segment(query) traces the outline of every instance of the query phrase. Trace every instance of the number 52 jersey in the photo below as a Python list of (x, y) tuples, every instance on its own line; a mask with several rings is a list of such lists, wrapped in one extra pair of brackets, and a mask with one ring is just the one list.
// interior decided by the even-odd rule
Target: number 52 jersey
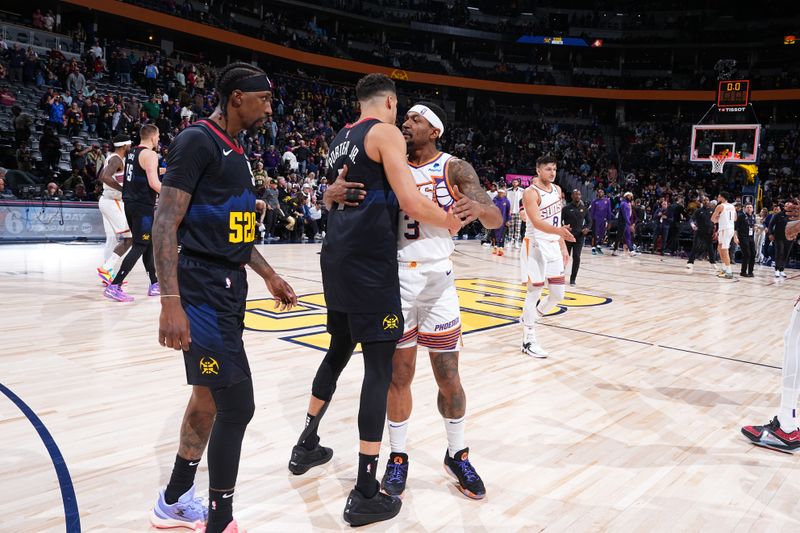
[(240, 264), (249, 263), (255, 239), (256, 218), (255, 207), (255, 182), (248, 160), (239, 144), (211, 120), (200, 120), (180, 133), (170, 145), (167, 161), (167, 171), (162, 185), (180, 189), (192, 195), (191, 202), (179, 229), (179, 239), (183, 248), (196, 253)]
[[(426, 262), (431, 263), (448, 259), (455, 249), (449, 230), (431, 225), (418, 222), (402, 211), (399, 223), (398, 254), (398, 261), (403, 262)], [(448, 174), (448, 162), (454, 157), (446, 153), (440, 153), (432, 159), (418, 166), (409, 163), (412, 175), (420, 192), (443, 209), (448, 212), (455, 202), (451, 184)]]

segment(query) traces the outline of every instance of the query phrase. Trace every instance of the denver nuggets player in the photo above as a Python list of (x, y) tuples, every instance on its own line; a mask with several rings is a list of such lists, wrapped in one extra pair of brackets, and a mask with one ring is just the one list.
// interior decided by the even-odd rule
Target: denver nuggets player
[[(399, 495), (404, 492), (408, 471), (408, 456), (406, 452), (406, 436), (412, 407), (411, 384), (414, 377), (418, 345), (428, 349), (435, 378), (439, 387), (438, 404), (446, 430), (448, 446), (444, 459), (445, 470), (458, 481), (460, 490), (469, 498), (480, 499), (485, 496), (484, 484), (469, 460), (469, 452), (464, 436), (466, 400), (458, 372), (458, 346), (461, 335), (460, 309), (450, 257), (455, 248), (449, 230), (414, 220), (409, 214), (401, 212), (398, 241), (398, 257), (400, 288), (405, 328), (394, 355), (392, 381), (388, 397), (388, 429), (391, 453), (381, 487), (390, 495)], [(483, 189), (475, 171), (469, 163), (437, 150), (436, 141), (445, 133), (444, 111), (436, 105), (419, 103), (409, 110), (402, 125), (402, 132), (407, 144), (409, 164), (418, 190), (446, 211), (452, 210), (467, 223), (478, 218), (486, 228), (498, 228), (502, 223), (500, 212)]]
[[(560, 227), (562, 200), (560, 187), (554, 184), (557, 169), (556, 160), (553, 156), (542, 156), (536, 160), (537, 176), (526, 190), (523, 197), (524, 208), (530, 223), (527, 227), (520, 256), (521, 276), (522, 282), (528, 286), (522, 317), (524, 332), (522, 347), (522, 352), (532, 357), (544, 358), (549, 355), (538, 343), (535, 333), (535, 323), (538, 317), (542, 317), (563, 299), (565, 290), (564, 265), (569, 260), (565, 241), (575, 242), (569, 225)], [(549, 292), (547, 299), (538, 303), (545, 281), (547, 281)]]

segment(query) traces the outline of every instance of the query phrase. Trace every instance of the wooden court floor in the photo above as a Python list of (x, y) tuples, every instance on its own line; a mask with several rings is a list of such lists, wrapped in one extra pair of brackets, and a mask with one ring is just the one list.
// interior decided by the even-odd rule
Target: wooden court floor
[[(787, 280), (775, 281), (770, 270), (758, 270), (755, 279), (718, 280), (706, 263), (698, 262), (694, 274), (685, 274), (683, 260), (654, 257), (594, 257), (585, 249), (577, 287), (569, 287), (563, 307), (540, 323), (539, 338), (552, 357), (536, 361), (519, 354), (521, 331), (516, 321), (524, 295), (517, 284), (517, 252), (498, 258), (474, 242), (459, 242), (454, 257), (465, 329), (461, 373), (468, 400), (467, 439), (473, 462), (487, 485), (487, 498), (479, 502), (463, 498), (441, 470), (446, 436), (436, 408), (436, 391), (427, 357), (419, 357), (414, 410), (409, 432), (410, 478), (401, 513), (395, 520), (365, 528), (378, 531), (774, 531), (800, 531), (800, 469), (797, 458), (751, 446), (738, 432), (743, 423), (766, 423), (777, 411), (783, 332), (800, 289), (795, 271)], [(19, 400), (0, 393), (0, 532), (64, 532), (66, 516), (77, 509), (83, 531), (148, 532), (147, 514), (161, 485), (166, 484), (177, 447), (178, 427), (189, 393), (180, 356), (156, 344), (158, 300), (146, 298), (146, 278), (140, 266), (129, 278), (129, 291), (138, 299), (130, 305), (104, 300), (94, 269), (101, 257), (101, 246), (50, 244), (0, 246), (0, 305), (2, 310), (0, 384)], [(245, 439), (235, 506), (236, 519), (250, 531), (333, 531), (347, 529), (341, 517), (345, 497), (353, 484), (357, 448), (356, 409), (363, 364), (357, 356), (343, 375), (320, 432), (324, 444), (335, 448), (332, 462), (297, 478), (286, 470), (291, 447), (303, 423), (307, 398), (325, 340), (317, 244), (262, 247), (269, 261), (304, 295), (301, 310), (280, 316), (269, 311), (266, 288), (252, 273), (245, 340), (255, 381), (257, 410)], [(63, 504), (61, 488), (65, 482), (73, 485), (76, 506)], [(208, 489), (205, 462), (197, 474), (200, 494)], [(64, 458), (54, 467), (54, 444)], [(380, 466), (381, 474), (389, 451), (385, 445)]]

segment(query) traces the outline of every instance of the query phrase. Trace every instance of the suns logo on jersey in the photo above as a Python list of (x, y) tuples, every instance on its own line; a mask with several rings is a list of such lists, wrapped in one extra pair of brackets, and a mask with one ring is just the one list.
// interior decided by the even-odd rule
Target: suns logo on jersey
[(451, 208), (455, 201), (451, 194), (449, 187), (445, 179), (443, 177), (436, 180), (436, 184), (435, 188), (436, 200), (439, 205), (447, 211)]
[[(245, 327), (250, 330), (270, 333), (293, 332), (281, 340), (325, 351), (329, 348), (330, 335), (326, 332), (327, 314), (323, 292), (299, 296), (297, 306), (288, 311), (274, 311), (274, 299), (259, 299), (246, 302)], [(500, 327), (518, 325), (526, 295), (526, 288), (520, 284), (486, 279), (473, 278), (455, 280), (460, 302), (462, 334), (467, 335)], [(547, 316), (564, 313), (568, 310), (604, 305), (613, 302), (610, 298), (567, 292), (563, 300)], [(399, 327), (399, 318), (391, 314), (384, 319), (384, 328), (391, 323), (390, 316), (396, 320), (395, 327)], [(546, 289), (541, 298), (548, 296)]]

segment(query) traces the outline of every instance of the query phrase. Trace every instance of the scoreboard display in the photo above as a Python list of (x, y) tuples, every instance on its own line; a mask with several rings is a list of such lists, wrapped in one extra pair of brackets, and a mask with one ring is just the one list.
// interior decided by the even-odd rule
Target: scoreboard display
[(749, 102), (750, 88), (750, 80), (724, 80), (719, 82), (717, 100), (717, 107), (723, 111), (744, 111)]

